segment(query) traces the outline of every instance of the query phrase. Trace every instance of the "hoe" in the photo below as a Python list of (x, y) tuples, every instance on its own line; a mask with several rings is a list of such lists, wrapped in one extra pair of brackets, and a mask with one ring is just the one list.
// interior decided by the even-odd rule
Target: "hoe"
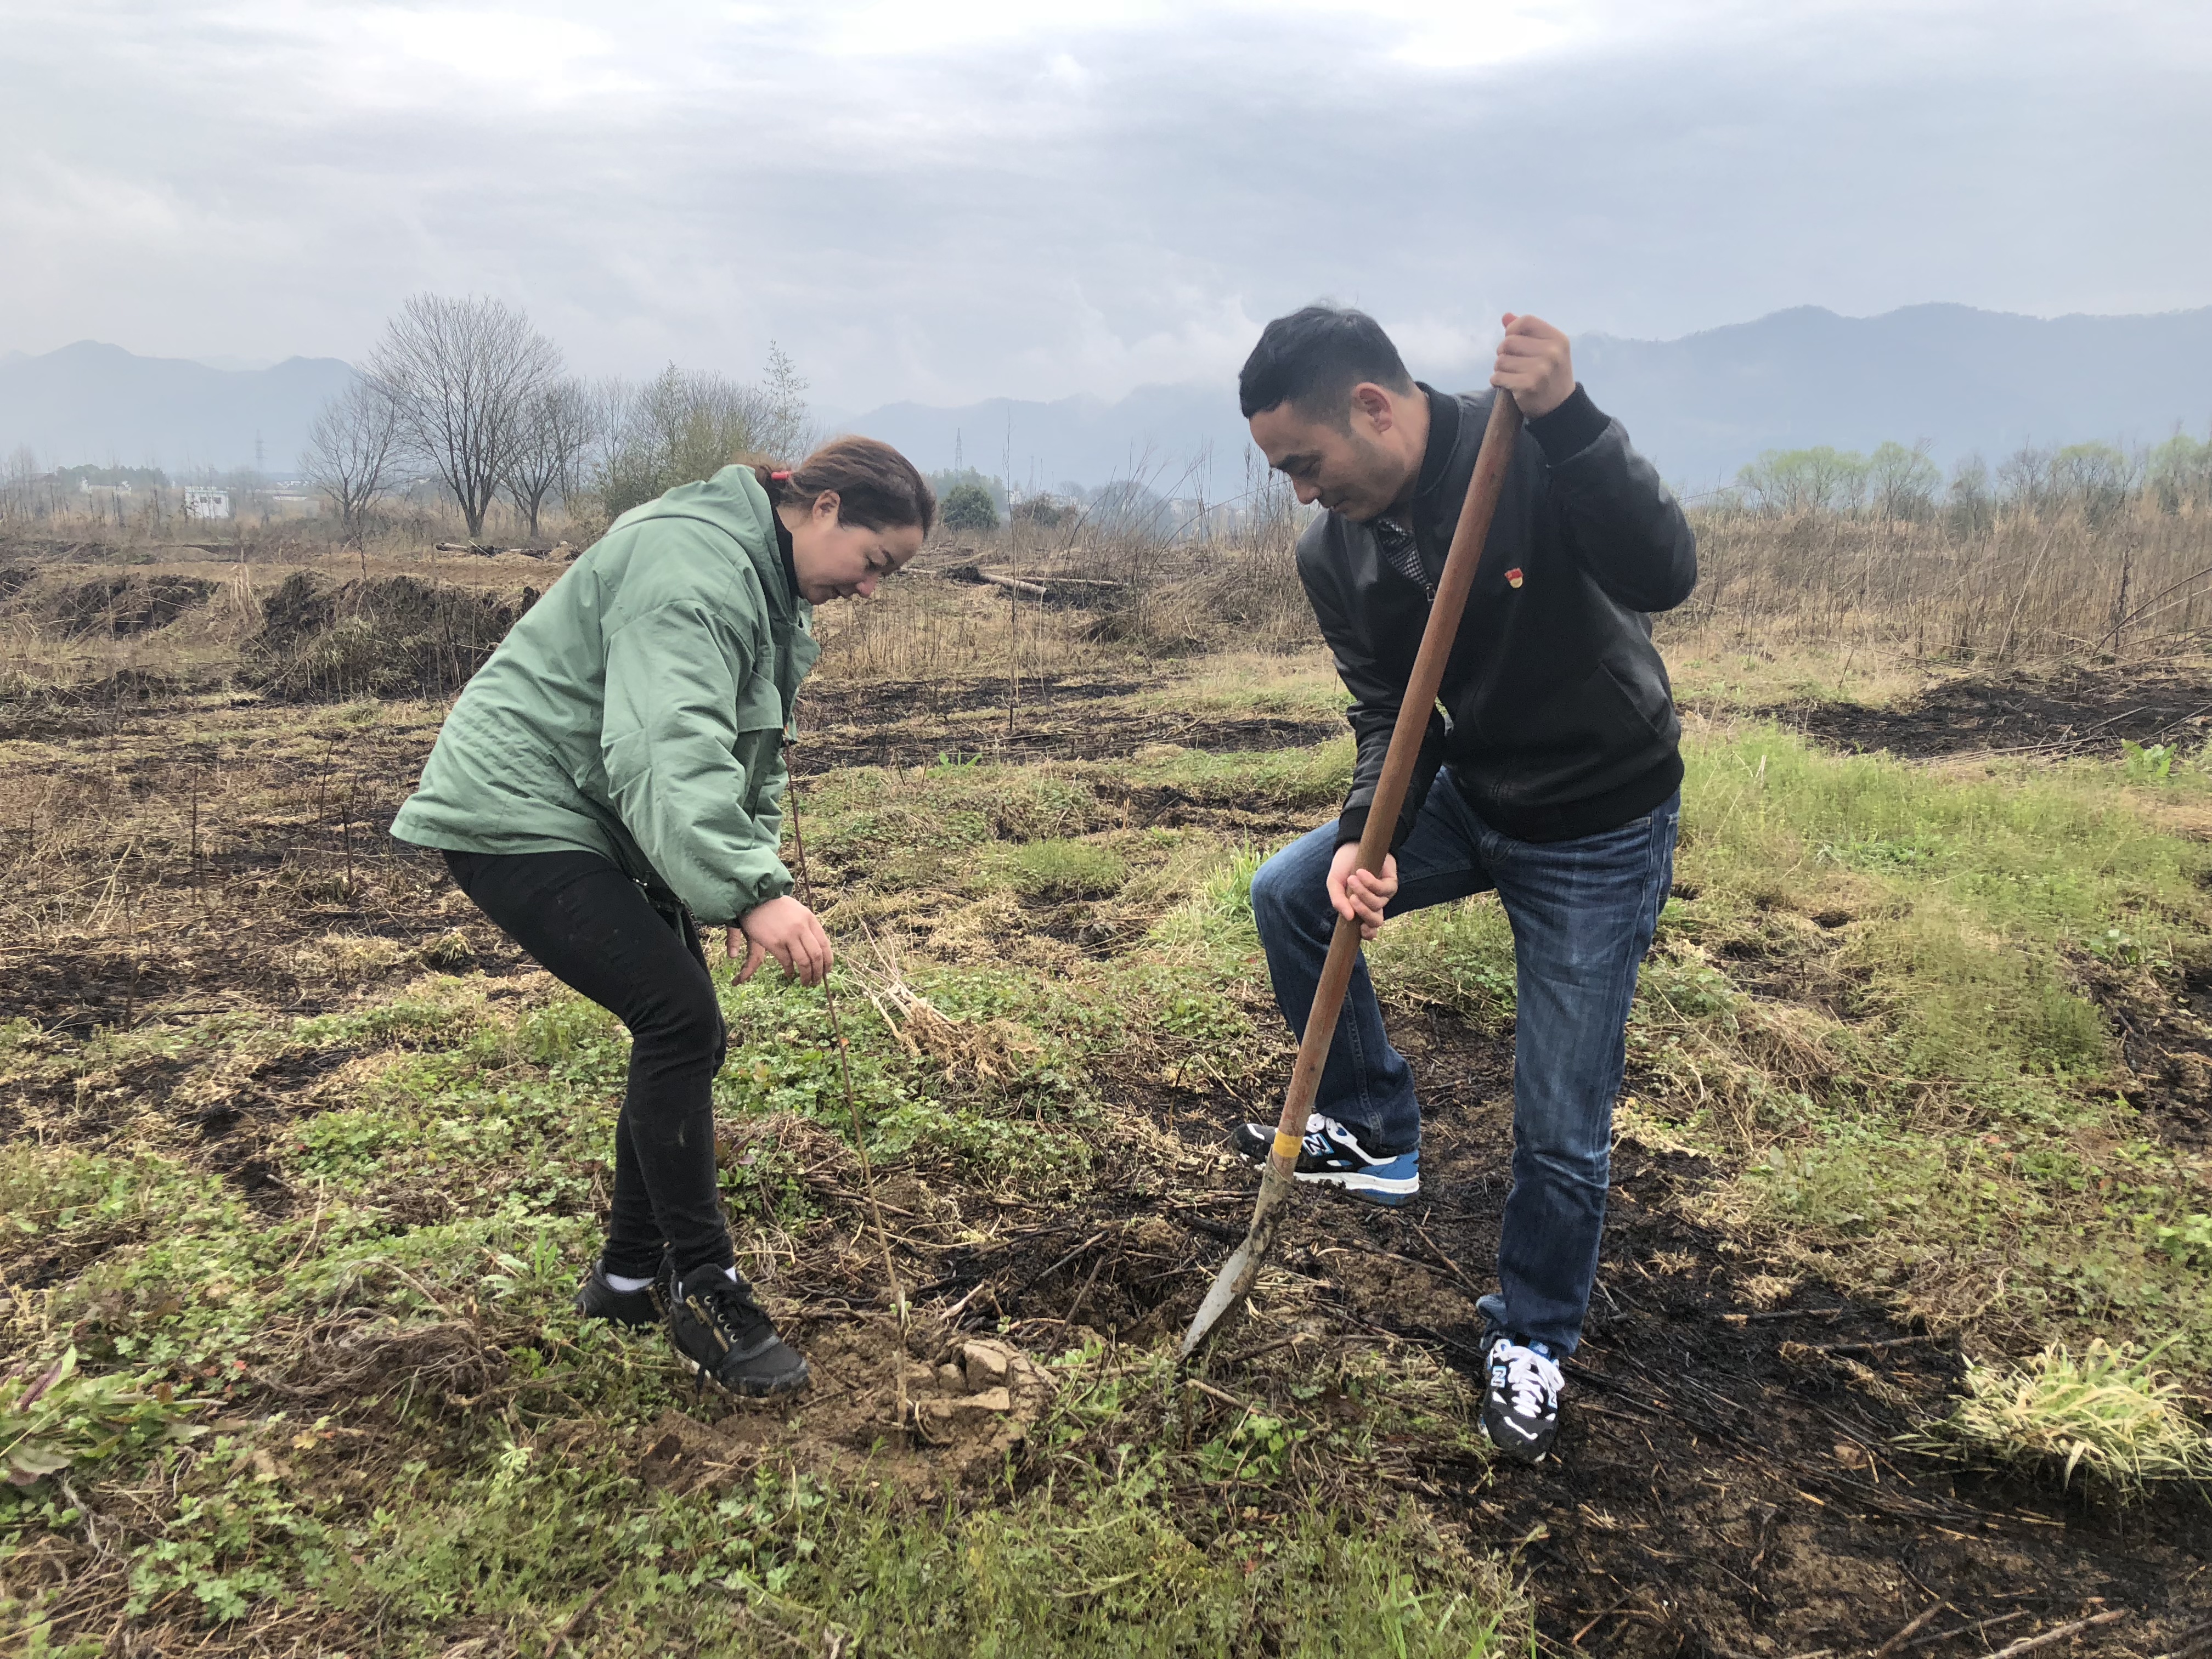
[[(1517, 436), (1520, 414), (1511, 393), (1499, 387), (1391, 739), (1358, 851), (1358, 868), (1378, 873), (1387, 853), (1463, 612)], [(1181, 1345), (1180, 1358), (1188, 1359), (1231, 1309), (1240, 1307), (1253, 1287), (1296, 1185), (1294, 1167), (1361, 941), (1358, 922), (1339, 916), (1300, 1047), (1248, 1234), (1218, 1272)]]

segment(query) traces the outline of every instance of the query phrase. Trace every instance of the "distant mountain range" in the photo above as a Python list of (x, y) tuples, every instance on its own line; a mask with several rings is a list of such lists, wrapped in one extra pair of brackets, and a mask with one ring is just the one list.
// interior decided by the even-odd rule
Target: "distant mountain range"
[[(2158, 441), (2179, 424), (2202, 434), (2212, 422), (2212, 307), (2152, 316), (2032, 318), (1950, 305), (1920, 305), (1863, 319), (1806, 307), (1663, 343), (1587, 336), (1575, 342), (1577, 371), (1599, 405), (1618, 416), (1668, 478), (1693, 491), (1726, 482), (1763, 450), (1823, 444), (1864, 450), (1885, 440), (1927, 441), (1943, 464), (1974, 450), (1994, 460), (2025, 442)], [(293, 470), (315, 410), (355, 372), (338, 360), (298, 358), (250, 372), (137, 356), (114, 346), (84, 341), (46, 355), (0, 356), (0, 455), (27, 443), (47, 465), (84, 462), (228, 468), (254, 465), (257, 436), (270, 471)], [(890, 441), (932, 471), (961, 462), (1027, 488), (1140, 477), (1164, 495), (1228, 498), (1243, 489), (1249, 442), (1230, 376), (1213, 383), (1145, 386), (1115, 402), (1085, 396), (1049, 402), (994, 399), (956, 408), (892, 403), (835, 424)], [(1480, 377), (1437, 373), (1417, 362), (1413, 372), (1456, 391)]]
[(1858, 319), (1808, 306), (1662, 343), (1593, 337), (1575, 346), (1577, 371), (1595, 401), (1619, 417), (1668, 478), (1694, 488), (1725, 482), (1763, 450), (1822, 445), (1863, 451), (1887, 440), (1929, 441), (1941, 463), (1977, 450), (1992, 462), (2027, 443), (2062, 444), (2094, 440), (2143, 443), (2163, 441), (2179, 423), (2201, 436), (2212, 422), (2212, 307), (2157, 315), (2042, 319), (1931, 303)]
[(203, 466), (223, 470), (252, 467), (258, 453), (267, 471), (284, 477), (295, 473), (309, 424), (324, 401), (350, 381), (356, 371), (340, 359), (298, 357), (258, 370), (222, 369), (191, 361), (138, 356), (118, 346), (83, 340), (40, 356), (14, 352), (0, 359), (0, 457), (27, 445), (46, 466), (81, 464), (162, 466), (174, 476)]
[[(1725, 483), (1764, 450), (1824, 445), (1865, 450), (1886, 440), (1928, 441), (1942, 464), (1978, 450), (1992, 461), (2026, 443), (2162, 440), (2178, 422), (2201, 434), (2212, 422), (2212, 307), (2152, 316), (2034, 318), (1934, 303), (1856, 319), (1809, 306), (1663, 343), (1587, 336), (1574, 343), (1577, 373), (1600, 407), (1618, 416), (1669, 480), (1694, 491)], [(990, 474), (1010, 468), (1017, 485), (1144, 475), (1170, 495), (1194, 458), (1211, 451), (1211, 497), (1238, 489), (1247, 439), (1231, 381), (1215, 385), (1147, 386), (1114, 404), (1081, 396), (1049, 403), (996, 399), (949, 410), (906, 403), (882, 406), (843, 424), (899, 446), (927, 470), (952, 465), (957, 440), (964, 462)], [(1484, 377), (1437, 374), (1416, 362), (1415, 376), (1460, 391)]]

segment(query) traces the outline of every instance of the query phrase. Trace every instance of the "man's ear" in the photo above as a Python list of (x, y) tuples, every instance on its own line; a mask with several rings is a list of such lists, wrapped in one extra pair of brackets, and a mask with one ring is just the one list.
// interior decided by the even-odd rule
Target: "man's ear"
[(1395, 410), (1390, 395), (1384, 388), (1372, 382), (1361, 382), (1353, 387), (1351, 393), (1351, 413), (1355, 416), (1364, 416), (1378, 434), (1389, 431), (1395, 425)]

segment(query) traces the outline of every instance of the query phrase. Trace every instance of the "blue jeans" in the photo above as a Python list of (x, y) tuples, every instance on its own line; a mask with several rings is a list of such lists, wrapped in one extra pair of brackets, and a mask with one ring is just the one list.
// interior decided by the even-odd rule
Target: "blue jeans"
[[(1498, 1291), (1479, 1306), (1491, 1325), (1570, 1353), (1577, 1346), (1595, 1278), (1608, 1179), (1612, 1113), (1625, 1068), (1625, 1030), (1641, 964), (1671, 885), (1680, 798), (1615, 830), (1565, 842), (1532, 844), (1499, 834), (1474, 816), (1445, 771), (1440, 774), (1396, 859), (1400, 884), (1389, 916), (1495, 889), (1513, 930), (1516, 972), (1513, 1177), (1501, 1224)], [(1419, 1144), (1420, 1112), (1410, 1066), (1389, 1042), (1364, 958), (1355, 970), (1318, 1090), (1316, 1109), (1355, 1128), (1370, 1152), (1401, 1152)], [(1251, 902), (1279, 1007), (1301, 1038), (1335, 922), (1325, 886), (1337, 839), (1334, 821), (1274, 854), (1254, 877)]]

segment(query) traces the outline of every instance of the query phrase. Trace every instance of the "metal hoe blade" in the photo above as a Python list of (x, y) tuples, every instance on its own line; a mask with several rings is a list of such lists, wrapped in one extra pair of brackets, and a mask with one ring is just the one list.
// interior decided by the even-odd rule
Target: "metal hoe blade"
[(1248, 1234), (1222, 1267), (1199, 1309), (1179, 1350), (1178, 1359), (1188, 1359), (1204, 1341), (1223, 1314), (1243, 1301), (1253, 1289), (1284, 1212), (1284, 1201), (1295, 1187), (1295, 1178), (1282, 1176), (1271, 1167), (1266, 1172)]

